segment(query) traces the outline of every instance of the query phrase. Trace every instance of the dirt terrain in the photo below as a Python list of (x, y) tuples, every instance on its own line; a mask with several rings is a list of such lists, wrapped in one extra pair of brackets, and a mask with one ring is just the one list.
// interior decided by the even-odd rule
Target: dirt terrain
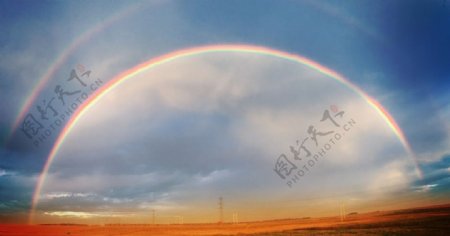
[(0, 236), (21, 235), (41, 235), (45, 236), (62, 235), (92, 236), (109, 235), (133, 235), (137, 236), (144, 235), (280, 235), (394, 235), (450, 235), (450, 204), (423, 208), (408, 209), (392, 211), (383, 211), (360, 214), (354, 213), (346, 216), (345, 220), (341, 221), (340, 217), (307, 218), (299, 219), (289, 219), (253, 222), (244, 222), (236, 224), (227, 223), (221, 224), (194, 224), (172, 225), (58, 225), (0, 225)]

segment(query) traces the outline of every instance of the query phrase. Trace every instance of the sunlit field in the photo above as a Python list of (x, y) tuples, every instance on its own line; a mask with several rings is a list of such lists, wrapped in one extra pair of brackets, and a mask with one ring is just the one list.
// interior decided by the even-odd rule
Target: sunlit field
[(142, 225), (128, 224), (86, 225), (63, 224), (49, 225), (0, 225), (0, 235), (84, 235), (89, 236), (100, 235), (199, 235), (277, 235), (281, 236), (288, 235), (403, 235), (447, 235), (450, 230), (450, 205), (440, 205), (431, 207), (362, 213), (353, 212), (343, 216), (326, 217), (318, 218), (284, 219), (269, 221), (211, 224), (146, 224)]

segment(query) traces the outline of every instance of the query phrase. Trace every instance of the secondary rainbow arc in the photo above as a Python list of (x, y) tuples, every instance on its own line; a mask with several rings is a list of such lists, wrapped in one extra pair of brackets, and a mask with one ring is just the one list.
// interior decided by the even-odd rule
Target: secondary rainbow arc
[(269, 48), (258, 46), (234, 44), (228, 45), (214, 45), (197, 47), (180, 50), (151, 59), (121, 73), (116, 76), (95, 92), (75, 111), (57, 138), (54, 145), (51, 149), (43, 169), (38, 179), (32, 199), (31, 209), (29, 215), (29, 223), (32, 224), (40, 194), (48, 172), (51, 165), (65, 139), (80, 118), (104, 96), (125, 81), (140, 73), (157, 66), (177, 59), (206, 53), (219, 52), (242, 52), (268, 55), (281, 58), (300, 63), (331, 77), (351, 89), (363, 98), (374, 109), (375, 109), (393, 131), (414, 163), (418, 177), (422, 179), (422, 174), (413, 152), (404, 134), (394, 119), (390, 114), (382, 105), (365, 93), (355, 85), (351, 83), (338, 73), (321, 65), (313, 60), (297, 55)]
[(138, 3), (129, 6), (115, 13), (110, 16), (105, 20), (100, 21), (91, 28), (80, 35), (67, 46), (59, 55), (49, 67), (46, 71), (44, 75), (40, 78), (20, 107), (19, 112), (12, 125), (8, 139), (9, 140), (13, 134), (18, 128), (21, 122), (32, 107), (39, 95), (61, 67), (78, 48), (87, 42), (97, 34), (101, 32), (112, 25), (116, 22), (130, 15), (144, 6), (144, 3)]

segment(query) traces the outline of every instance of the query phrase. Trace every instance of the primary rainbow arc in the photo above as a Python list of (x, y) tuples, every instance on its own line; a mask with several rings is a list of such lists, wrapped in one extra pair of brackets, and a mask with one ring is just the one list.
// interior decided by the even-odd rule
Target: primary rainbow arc
[(94, 92), (73, 114), (57, 138), (49, 154), (43, 169), (38, 179), (32, 200), (31, 209), (29, 215), (29, 223), (32, 224), (38, 200), (49, 169), (65, 139), (80, 118), (106, 94), (127, 80), (140, 73), (157, 66), (177, 59), (206, 53), (221, 52), (239, 52), (252, 53), (272, 56), (297, 62), (331, 77), (349, 88), (361, 96), (370, 106), (376, 110), (394, 132), (412, 160), (415, 166), (418, 177), (421, 178), (422, 174), (413, 152), (402, 131), (393, 118), (389, 113), (382, 105), (365, 93), (355, 85), (351, 83), (342, 76), (330, 69), (325, 67), (310, 59), (300, 56), (277, 50), (259, 46), (245, 45), (231, 45), (216, 45), (197, 47), (180, 50), (151, 59), (123, 72), (116, 76), (108, 82), (101, 88)]

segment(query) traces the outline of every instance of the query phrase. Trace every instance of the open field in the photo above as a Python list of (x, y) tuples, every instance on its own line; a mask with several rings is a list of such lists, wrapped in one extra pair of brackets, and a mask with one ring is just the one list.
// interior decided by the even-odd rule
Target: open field
[(235, 224), (194, 224), (172, 225), (0, 225), (0, 235), (28, 235), (85, 235), (89, 236), (100, 235), (210, 235), (323, 235), (450, 235), (450, 205), (444, 205), (420, 208), (347, 215), (345, 220), (341, 221), (340, 217), (332, 217), (276, 220), (255, 222), (246, 222)]

